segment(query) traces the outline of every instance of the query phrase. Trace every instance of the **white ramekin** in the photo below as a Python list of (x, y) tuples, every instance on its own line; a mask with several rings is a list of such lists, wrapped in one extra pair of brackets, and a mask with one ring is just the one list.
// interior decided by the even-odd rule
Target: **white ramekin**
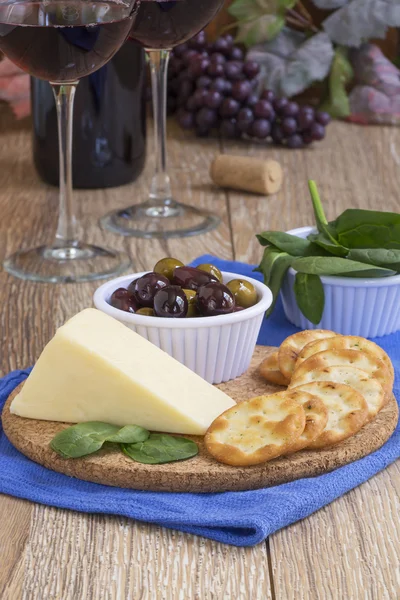
[[(283, 282), (281, 293), (285, 315), (290, 322), (302, 329), (313, 329), (318, 328), (329, 329), (341, 334), (368, 337), (379, 337), (400, 330), (400, 275), (381, 278), (358, 278), (331, 276), (322, 276), (321, 280), (324, 286), (325, 298), (325, 306), (321, 321), (318, 325), (314, 325), (304, 317), (297, 305), (294, 290), (295, 270), (290, 268)], [(314, 227), (302, 227), (286, 232), (303, 238), (316, 231)]]
[(224, 283), (236, 278), (244, 279), (252, 283), (257, 290), (259, 301), (255, 306), (242, 311), (220, 316), (177, 319), (158, 318), (128, 313), (112, 307), (108, 302), (113, 292), (120, 287), (127, 287), (131, 281), (145, 274), (143, 272), (122, 276), (104, 284), (96, 290), (93, 299), (95, 307), (113, 317), (163, 350), (183, 364), (211, 383), (220, 383), (234, 378), (245, 372), (249, 366), (265, 312), (272, 303), (272, 293), (268, 287), (254, 279), (233, 273), (222, 272)]

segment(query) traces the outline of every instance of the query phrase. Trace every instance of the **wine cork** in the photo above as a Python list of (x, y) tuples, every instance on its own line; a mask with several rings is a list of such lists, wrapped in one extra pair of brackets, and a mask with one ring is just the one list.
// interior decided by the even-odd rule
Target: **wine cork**
[(211, 165), (210, 174), (212, 180), (216, 185), (266, 195), (274, 194), (280, 189), (283, 177), (283, 173), (281, 165), (276, 160), (268, 160), (251, 157), (236, 156), (223, 154), (216, 157)]

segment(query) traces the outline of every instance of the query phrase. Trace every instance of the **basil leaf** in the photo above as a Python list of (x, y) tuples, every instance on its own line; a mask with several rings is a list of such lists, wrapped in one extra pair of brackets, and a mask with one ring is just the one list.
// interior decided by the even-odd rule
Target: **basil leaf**
[[(308, 235), (308, 240), (312, 242), (316, 245), (323, 249), (327, 253), (342, 257), (346, 257), (349, 251), (348, 249), (338, 244), (334, 244), (324, 233), (313, 233)], [(323, 254), (323, 251), (321, 250), (320, 254)]]
[(294, 259), (292, 266), (296, 271), (309, 274), (322, 275), (331, 275), (355, 277), (387, 277), (395, 274), (395, 271), (388, 269), (338, 257), (305, 257)]
[(336, 233), (333, 225), (328, 223), (324, 212), (315, 181), (309, 179), (308, 183), (313, 205), (317, 228), (320, 233), (324, 234), (327, 239), (334, 245), (340, 246), (340, 244), (336, 238)]
[(309, 240), (292, 235), (284, 232), (274, 231), (266, 231), (256, 236), (259, 242), (262, 246), (272, 245), (279, 249), (279, 250), (287, 253), (293, 256), (303, 256), (312, 250), (313, 245)]
[(396, 213), (375, 211), (358, 209), (346, 209), (336, 220), (333, 224), (336, 230), (338, 241), (343, 245), (349, 248), (367, 249), (372, 248), (385, 248), (400, 249), (400, 214)]
[(129, 425), (121, 428), (117, 433), (113, 435), (108, 437), (105, 441), (115, 443), (136, 443), (145, 441), (150, 435), (148, 430), (142, 427), (135, 425)]
[(198, 447), (196, 443), (186, 438), (182, 437), (173, 436), (165, 434), (159, 434), (151, 433), (147, 440), (140, 443), (132, 444), (122, 444), (122, 449), (125, 454), (132, 459), (138, 462), (146, 464), (159, 464), (188, 459), (198, 454)]
[(323, 285), (319, 276), (305, 273), (297, 273), (295, 279), (294, 288), (297, 304), (304, 316), (316, 326), (321, 321), (325, 303), (325, 298)]
[(132, 425), (121, 427), (101, 422), (90, 422), (80, 423), (67, 428), (60, 432), (51, 440), (50, 445), (52, 449), (64, 458), (77, 458), (91, 454), (95, 452), (101, 448), (105, 442), (122, 442), (131, 443), (143, 441), (149, 436), (149, 432), (145, 429), (136, 425)]

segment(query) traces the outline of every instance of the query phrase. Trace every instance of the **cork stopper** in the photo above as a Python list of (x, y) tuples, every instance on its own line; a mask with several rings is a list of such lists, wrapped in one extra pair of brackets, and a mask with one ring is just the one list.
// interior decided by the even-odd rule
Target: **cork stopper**
[(215, 158), (211, 165), (210, 172), (210, 177), (215, 184), (221, 187), (231, 188), (266, 195), (276, 194), (281, 187), (283, 176), (282, 166), (275, 160), (268, 160), (245, 156), (247, 157), (222, 154)]

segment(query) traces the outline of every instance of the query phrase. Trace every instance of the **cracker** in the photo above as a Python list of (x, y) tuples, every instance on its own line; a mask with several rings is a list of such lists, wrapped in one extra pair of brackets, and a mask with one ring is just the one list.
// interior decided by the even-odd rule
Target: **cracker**
[(210, 454), (220, 462), (234, 466), (248, 466), (265, 462), (287, 452), (304, 430), (305, 426), (305, 413), (303, 408), (295, 399), (299, 394), (285, 391), (266, 396), (260, 396), (241, 403), (229, 409), (216, 418), (207, 431), (205, 438), (205, 445)]
[(306, 421), (304, 431), (294, 443), (290, 450), (289, 454), (299, 451), (307, 447), (315, 440), (319, 437), (325, 428), (328, 420), (328, 410), (322, 400), (316, 396), (302, 390), (298, 390), (294, 389), (293, 392), (299, 392), (299, 395), (294, 398), (302, 405), (305, 412)]
[(278, 351), (276, 351), (266, 357), (259, 367), (259, 374), (269, 382), (279, 385), (284, 386), (288, 386), (289, 380), (283, 375), (279, 369), (278, 358)]
[(333, 366), (349, 366), (358, 368), (372, 375), (382, 385), (385, 395), (385, 404), (392, 391), (392, 384), (389, 371), (383, 361), (367, 351), (362, 352), (355, 350), (350, 350), (344, 349), (342, 350), (327, 350), (314, 354), (302, 362), (299, 367), (295, 369), (294, 376), (296, 379), (304, 376), (306, 372)]
[(349, 349), (369, 352), (384, 362), (388, 369), (390, 374), (392, 385), (393, 387), (394, 379), (394, 369), (391, 360), (385, 351), (379, 346), (373, 342), (362, 337), (345, 335), (316, 340), (308, 344), (303, 349), (298, 356), (296, 364), (296, 369), (305, 359), (318, 352), (330, 349), (334, 349), (338, 350), (345, 349)]
[(325, 381), (316, 381), (299, 386), (296, 390), (305, 391), (320, 398), (325, 404), (328, 411), (328, 420), (324, 430), (317, 439), (309, 444), (308, 449), (319, 449), (332, 446), (350, 437), (359, 431), (368, 419), (368, 407), (366, 402), (362, 395), (351, 387), (344, 384)]
[(307, 344), (316, 340), (323, 338), (337, 336), (337, 334), (331, 331), (319, 329), (314, 330), (305, 330), (294, 334), (286, 338), (278, 350), (278, 355), (279, 369), (289, 381), (294, 370), (298, 355)]
[(372, 420), (385, 404), (385, 394), (382, 386), (377, 379), (374, 378), (372, 374), (355, 367), (347, 366), (330, 366), (309, 371), (299, 376), (296, 371), (293, 376), (289, 387), (295, 389), (299, 386), (314, 381), (329, 381), (348, 385), (360, 393), (366, 401), (368, 406), (368, 419)]

